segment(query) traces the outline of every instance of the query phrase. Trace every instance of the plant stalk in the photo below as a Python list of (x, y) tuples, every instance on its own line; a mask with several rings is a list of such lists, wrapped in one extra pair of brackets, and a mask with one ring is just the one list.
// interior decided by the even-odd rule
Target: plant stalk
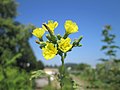
[(62, 54), (61, 59), (61, 61), (62, 63), (60, 76), (61, 78), (60, 77), (61, 81), (60, 83), (61, 89), (62, 90), (63, 90), (64, 83), (65, 73), (64, 60), (65, 58)]

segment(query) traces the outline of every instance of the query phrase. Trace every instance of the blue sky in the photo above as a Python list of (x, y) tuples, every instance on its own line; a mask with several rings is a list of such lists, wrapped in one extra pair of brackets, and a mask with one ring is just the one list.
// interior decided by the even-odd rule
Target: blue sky
[[(120, 0), (33, 0), (15, 0), (19, 3), (18, 10), (19, 16), (18, 14), (17, 18), (15, 19), (24, 24), (32, 24), (36, 26), (37, 27), (41, 27), (41, 26), (43, 22), (47, 22), (49, 20), (53, 20), (58, 21), (59, 25), (55, 30), (56, 35), (57, 34), (59, 33), (63, 35), (64, 33), (64, 22), (69, 19), (74, 21), (75, 22), (76, 22), (79, 27), (79, 32), (77, 33), (71, 34), (70, 37), (73, 41), (74, 38), (78, 38), (81, 34), (84, 37), (82, 41), (80, 42), (84, 45), (80, 48), (74, 48), (72, 52), (69, 52), (65, 62), (77, 63), (81, 63), (81, 62), (90, 64), (94, 66), (98, 61), (99, 58), (105, 57), (104, 53), (101, 51), (100, 50), (101, 47), (104, 43), (101, 42), (102, 37), (101, 36), (101, 32), (103, 28), (104, 25), (108, 24), (112, 25), (113, 30), (111, 32), (117, 35), (116, 40), (116, 45), (119, 45), (120, 47)], [(38, 45), (34, 42), (37, 38), (33, 36), (29, 41), (32, 48), (37, 59), (37, 60), (41, 60), (46, 64), (52, 65), (56, 64), (59, 65), (61, 64), (59, 55), (58, 57), (57, 55), (54, 59), (48, 61), (43, 58), (41, 49), (39, 49), (39, 45)], [(120, 50), (118, 50), (118, 58), (120, 58)]]

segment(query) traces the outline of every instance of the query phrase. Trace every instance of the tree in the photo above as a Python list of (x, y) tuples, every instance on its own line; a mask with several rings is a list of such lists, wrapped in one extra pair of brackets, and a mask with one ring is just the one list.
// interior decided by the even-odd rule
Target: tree
[(115, 46), (115, 42), (114, 38), (115, 40), (116, 35), (110, 33), (110, 32), (112, 29), (110, 25), (106, 25), (104, 28), (104, 31), (103, 29), (102, 34), (104, 38), (103, 38), (102, 42), (106, 43), (106, 45), (103, 45), (101, 49), (102, 50), (106, 51), (105, 52), (105, 55), (109, 57), (108, 59), (102, 59), (100, 60), (105, 61), (101, 64), (97, 64), (96, 69), (97, 75), (99, 79), (100, 80), (105, 84), (107, 85), (105, 86), (108, 86), (115, 90), (119, 89), (120, 85), (119, 86), (120, 78), (119, 80), (120, 76), (120, 60), (118, 59), (116, 59), (117, 48), (118, 49), (120, 49), (120, 47), (116, 45)]
[(103, 40), (101, 41), (107, 44), (105, 45), (103, 45), (101, 49), (103, 51), (104, 50), (105, 51), (105, 55), (109, 56), (109, 59), (112, 59), (116, 57), (117, 48), (118, 49), (120, 49), (120, 47), (116, 45), (115, 44), (115, 40), (114, 40), (116, 36), (114, 34), (110, 34), (110, 32), (112, 29), (110, 25), (106, 25), (104, 28), (104, 30), (102, 32)]
[(0, 90), (18, 90), (25, 89), (23, 90), (28, 90), (32, 87), (29, 82), (29, 73), (25, 72), (28, 71), (30, 71), (34, 69), (38, 69), (36, 67), (37, 63), (36, 59), (29, 44), (28, 40), (31, 36), (31, 32), (30, 30), (34, 27), (32, 26), (26, 26), (22, 24), (17, 21), (14, 20), (17, 14), (16, 7), (17, 9), (17, 2), (16, 4), (15, 0), (0, 0)]

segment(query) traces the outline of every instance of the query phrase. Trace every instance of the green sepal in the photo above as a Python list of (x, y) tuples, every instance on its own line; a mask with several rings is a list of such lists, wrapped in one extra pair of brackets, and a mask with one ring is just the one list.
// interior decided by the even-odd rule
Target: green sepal
[(58, 41), (59, 40), (63, 37), (59, 34), (57, 34)]
[(72, 45), (74, 46), (72, 47), (78, 47), (76, 46), (80, 47), (83, 45), (79, 44), (83, 37), (84, 36), (81, 36), (77, 39), (75, 39)]
[(53, 36), (52, 34), (51, 39), (54, 44), (56, 44), (57, 40), (56, 36), (54, 34)]
[(40, 47), (41, 49), (46, 46), (46, 43), (45, 42), (41, 42)]
[(48, 34), (46, 34), (46, 38), (50, 41), (52, 40), (50, 35)]

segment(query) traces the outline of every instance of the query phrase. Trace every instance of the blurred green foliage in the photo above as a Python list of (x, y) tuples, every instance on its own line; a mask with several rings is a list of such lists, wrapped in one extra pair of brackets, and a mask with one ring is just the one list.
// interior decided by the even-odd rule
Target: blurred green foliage
[(32, 89), (32, 85), (30, 81), (29, 80), (29, 74), (25, 72), (27, 71), (21, 70), (23, 71), (18, 71), (20, 70), (16, 67), (11, 67), (13, 66), (9, 67), (6, 67), (4, 70), (3, 67), (0, 66), (0, 90), (31, 90)]
[[(116, 35), (110, 33), (110, 32), (112, 29), (110, 25), (106, 25), (105, 27), (104, 25), (104, 30), (102, 32), (102, 37), (103, 35), (102, 43), (103, 41), (105, 45), (102, 46), (101, 50), (103, 51), (104, 50), (105, 51), (105, 55), (110, 57), (108, 58), (110, 59), (114, 59), (116, 56), (117, 49), (120, 49), (120, 47), (116, 45), (115, 44), (115, 39)], [(102, 60), (103, 60), (103, 59), (102, 58)]]
[(94, 89), (99, 90), (97, 89), (104, 90), (119, 90), (120, 88), (120, 59), (116, 59), (117, 48), (118, 50), (119, 48), (119, 46), (115, 45), (115, 40), (114, 40), (116, 36), (117, 35), (111, 34), (110, 33), (110, 32), (112, 29), (110, 25), (107, 25), (102, 32), (103, 38), (102, 42), (103, 42), (107, 45), (103, 45), (101, 49), (105, 51), (105, 55), (108, 56), (108, 57), (100, 59), (102, 62), (102, 63), (97, 64), (95, 68), (89, 67), (89, 65), (81, 65), (83, 64), (78, 65), (79, 67), (79, 69), (76, 69), (81, 71), (74, 75), (80, 76), (80, 78), (81, 78), (88, 82), (88, 86), (87, 84), (86, 89)]
[(32, 88), (32, 86), (29, 80), (30, 77), (29, 72), (32, 70), (43, 69), (44, 67), (43, 63), (40, 61), (36, 61), (36, 59), (30, 46), (28, 41), (31, 36), (31, 30), (35, 27), (30, 25), (26, 26), (22, 24), (17, 21), (14, 20), (14, 19), (17, 15), (17, 10), (16, 12), (17, 6), (18, 4), (14, 1), (16, 0), (0, 0), (0, 90), (31, 90)]

